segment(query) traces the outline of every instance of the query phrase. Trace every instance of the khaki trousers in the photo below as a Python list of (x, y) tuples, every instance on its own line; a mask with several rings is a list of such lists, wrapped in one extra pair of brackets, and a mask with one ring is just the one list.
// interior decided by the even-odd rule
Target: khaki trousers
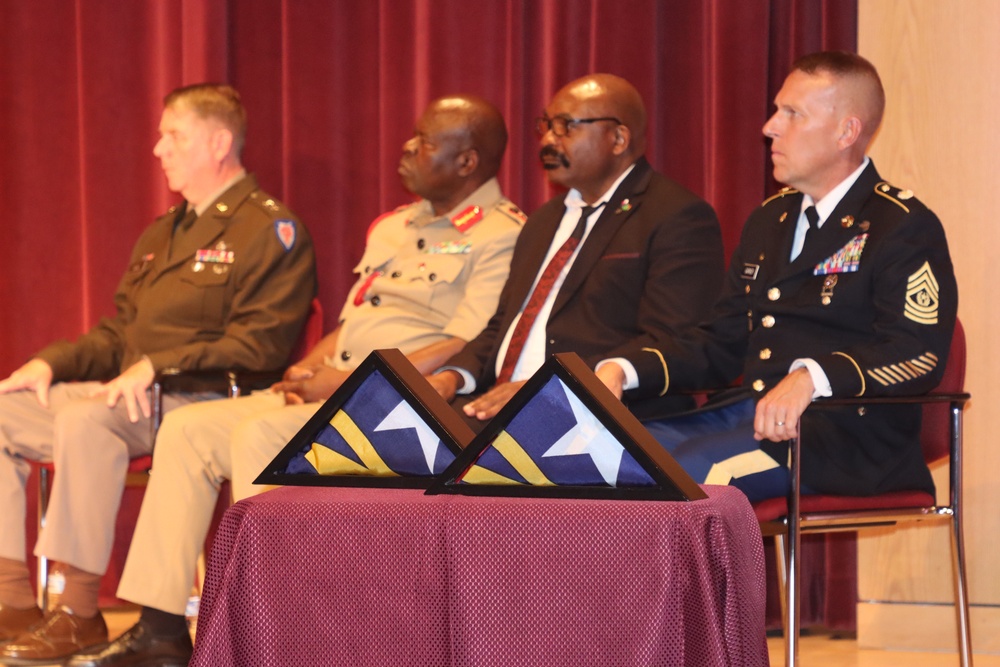
[(174, 614), (183, 614), (194, 581), (197, 559), (202, 551), (222, 483), (231, 479), (234, 499), (238, 500), (264, 491), (271, 487), (253, 485), (253, 481), (321, 405), (317, 403), (285, 407), (283, 395), (261, 392), (235, 399), (223, 399), (191, 405), (172, 412), (164, 421), (158, 434), (151, 475), (117, 594), (123, 599)]
[[(114, 528), (130, 458), (146, 455), (151, 451), (150, 420), (141, 417), (136, 424), (130, 423), (122, 401), (109, 410), (104, 396), (90, 397), (101, 386), (98, 382), (57, 383), (50, 388), (50, 408), (43, 408), (32, 391), (21, 391), (0, 395), (0, 556), (23, 562), (26, 552), (25, 515), (26, 508), (25, 485), (30, 469), (27, 459), (54, 462), (56, 468), (45, 528), (40, 533), (34, 553), (100, 575), (106, 571), (114, 538)], [(205, 396), (172, 394), (164, 397), (163, 411), (172, 410)]]

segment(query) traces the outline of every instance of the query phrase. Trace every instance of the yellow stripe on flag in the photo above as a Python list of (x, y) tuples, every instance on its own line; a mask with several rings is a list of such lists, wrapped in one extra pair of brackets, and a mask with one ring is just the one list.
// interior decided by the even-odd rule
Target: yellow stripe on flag
[(502, 431), (493, 443), (494, 448), (499, 452), (530, 485), (537, 486), (555, 486), (552, 482), (548, 479), (531, 458), (508, 432)]
[(461, 481), (475, 485), (520, 485), (521, 483), (478, 465), (474, 465), (462, 476)]
[(350, 474), (354, 475), (367, 474), (368, 470), (362, 465), (319, 443), (313, 443), (311, 450), (305, 454), (305, 459), (322, 475), (333, 475)]
[[(361, 474), (380, 477), (399, 476), (386, 465), (363, 432), (358, 427), (346, 412), (340, 409), (329, 423), (344, 439), (361, 461), (363, 468), (350, 474)], [(321, 470), (321, 474), (338, 474), (334, 472), (324, 473)]]

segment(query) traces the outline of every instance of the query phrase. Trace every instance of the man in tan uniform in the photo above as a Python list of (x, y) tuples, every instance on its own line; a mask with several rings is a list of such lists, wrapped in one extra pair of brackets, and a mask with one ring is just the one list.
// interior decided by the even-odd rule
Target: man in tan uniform
[[(228, 86), (198, 85), (177, 90), (166, 97), (154, 154), (159, 158), (170, 189), (183, 195), (186, 203), (159, 218), (138, 240), (115, 296), (117, 312), (75, 340), (51, 343), (0, 384), (0, 588), (0, 663), (11, 664), (60, 659), (83, 647), (107, 641), (107, 631), (96, 604), (99, 581), (107, 567), (128, 459), (151, 452), (149, 388), (157, 370), (229, 367), (264, 370), (285, 364), (315, 293), (314, 255), (307, 231), (283, 205), (259, 189), (240, 163), (247, 119), (237, 92)], [(25, 561), (25, 481), (30, 467), (25, 459), (53, 460), (58, 470), (46, 522), (35, 551), (61, 564), (66, 583), (59, 608), (43, 616), (35, 606)], [(164, 410), (217, 395), (166, 395)]]
[(168, 415), (158, 435), (153, 477), (148, 487), (118, 594), (122, 598), (144, 605), (140, 621), (122, 637), (103, 648), (73, 657), (72, 665), (131, 665), (147, 659), (153, 664), (187, 664), (192, 649), (183, 614), (194, 577), (196, 560), (202, 549), (222, 482), (230, 477), (236, 499), (264, 490), (251, 482), (373, 348), (400, 348), (421, 372), (430, 372), (479, 333), (496, 307), (523, 216), (502, 194), (495, 178), (508, 138), (501, 114), (483, 99), (456, 95), (433, 101), (417, 121), (415, 135), (404, 144), (399, 170), (404, 186), (423, 199), (378, 218), (370, 228), (365, 253), (356, 268), (358, 278), (341, 312), (340, 325), (288, 371), (273, 392), (189, 406)]

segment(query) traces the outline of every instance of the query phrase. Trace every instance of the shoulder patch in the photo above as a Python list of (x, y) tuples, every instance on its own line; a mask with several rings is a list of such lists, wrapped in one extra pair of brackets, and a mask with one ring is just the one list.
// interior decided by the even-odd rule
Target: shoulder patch
[(497, 210), (511, 219), (519, 225), (523, 225), (527, 219), (527, 215), (511, 202), (507, 200), (503, 200), (497, 207)]
[(909, 214), (909, 208), (900, 200), (907, 200), (913, 198), (914, 194), (910, 189), (900, 190), (883, 181), (877, 184), (873, 190), (876, 194), (892, 202), (901, 208)]
[(274, 221), (275, 232), (279, 241), (286, 251), (291, 250), (295, 243), (297, 232), (295, 221), (288, 219), (280, 219)]
[(787, 186), (782, 188), (775, 194), (769, 197), (763, 201), (760, 205), (761, 207), (765, 206), (769, 203), (774, 200), (779, 199), (787, 195), (796, 194), (800, 191)]
[(392, 210), (383, 213), (376, 217), (370, 224), (366, 233), (366, 243), (374, 229), (380, 222), (389, 217), (408, 208), (414, 204), (410, 203), (399, 206)]

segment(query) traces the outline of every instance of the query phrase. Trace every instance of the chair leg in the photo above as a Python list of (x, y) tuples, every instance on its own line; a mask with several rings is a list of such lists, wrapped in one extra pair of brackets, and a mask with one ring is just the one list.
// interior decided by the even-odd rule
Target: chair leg
[(787, 558), (785, 536), (781, 533), (774, 535), (775, 545), (776, 569), (780, 603), (781, 619), (783, 626), (783, 630), (787, 633), (788, 628), (784, 625), (787, 617)]
[(800, 533), (795, 511), (795, 515), (790, 513), (788, 527), (788, 539), (786, 573), (786, 592), (784, 604), (785, 650), (785, 667), (796, 667), (799, 663), (800, 603)]
[(973, 661), (966, 573), (964, 546), (964, 534), (961, 513), (956, 507), (952, 517), (952, 552), (955, 594), (955, 602), (958, 625), (958, 649), (961, 667), (972, 667)]
[[(44, 467), (39, 467), (37, 516), (38, 532), (40, 533), (45, 526), (47, 509), (49, 501), (51, 481), (49, 469)], [(43, 612), (47, 609), (48, 597), (48, 559), (44, 556), (37, 556), (37, 565), (36, 582), (37, 586), (36, 595), (39, 607)]]

